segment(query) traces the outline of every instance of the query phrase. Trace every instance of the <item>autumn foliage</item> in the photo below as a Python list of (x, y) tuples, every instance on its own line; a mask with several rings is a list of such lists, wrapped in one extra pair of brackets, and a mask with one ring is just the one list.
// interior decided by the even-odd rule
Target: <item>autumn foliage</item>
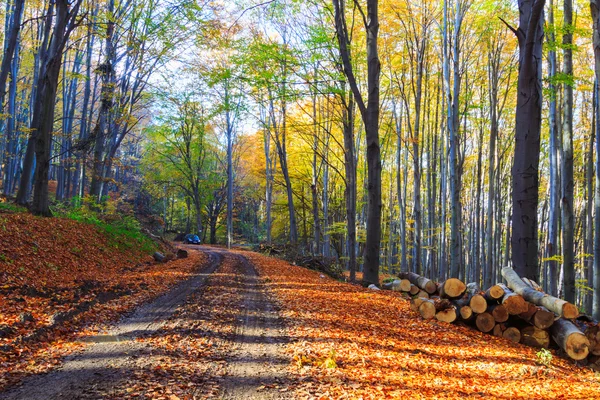
[(289, 323), (288, 331), (292, 343), (287, 351), (294, 364), (293, 372), (301, 383), (296, 388), (296, 398), (363, 398), (367, 399), (394, 398), (450, 399), (463, 398), (528, 398), (600, 398), (600, 378), (589, 370), (574, 366), (571, 362), (554, 356), (550, 367), (540, 365), (534, 349), (462, 327), (432, 320), (424, 321), (409, 308), (409, 303), (398, 294), (391, 292), (372, 291), (353, 285), (337, 282), (318, 273), (293, 266), (276, 259), (248, 254), (262, 276), (268, 279), (268, 286), (281, 306), (282, 312)]
[(156, 264), (140, 247), (133, 244), (129, 238), (112, 235), (96, 226), (63, 218), (42, 218), (23, 213), (2, 213), (0, 217), (0, 390), (27, 375), (45, 371), (58, 364), (60, 357), (81, 346), (80, 340), (96, 331), (101, 325), (114, 320), (125, 312), (165, 291), (175, 283), (186, 277), (206, 260), (204, 254), (194, 252), (189, 258), (165, 264)]

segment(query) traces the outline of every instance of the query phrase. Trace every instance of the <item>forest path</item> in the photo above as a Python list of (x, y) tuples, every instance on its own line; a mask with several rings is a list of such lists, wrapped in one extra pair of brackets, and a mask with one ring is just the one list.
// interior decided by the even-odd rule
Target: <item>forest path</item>
[[(276, 399), (285, 397), (285, 369), (289, 361), (281, 357), (285, 341), (282, 321), (259, 280), (255, 268), (243, 255), (212, 247), (184, 246), (188, 251), (203, 251), (210, 259), (193, 277), (182, 282), (165, 294), (152, 302), (142, 306), (119, 322), (105, 334), (87, 338), (88, 345), (85, 349), (66, 358), (59, 368), (49, 373), (26, 378), (19, 387), (0, 394), (0, 399), (12, 400), (128, 398), (167, 395), (166, 398), (195, 398), (207, 396), (229, 399)], [(187, 375), (174, 366), (187, 365), (192, 372)], [(203, 347), (219, 349), (213, 352), (204, 351)], [(164, 372), (172, 372), (167, 381)], [(196, 348), (192, 353), (185, 352), (190, 348)], [(183, 381), (175, 383), (172, 377)]]
[(228, 362), (227, 375), (225, 379), (223, 399), (276, 399), (288, 397), (284, 394), (288, 389), (288, 381), (285, 370), (290, 360), (283, 357), (285, 344), (288, 339), (284, 333), (284, 324), (273, 303), (269, 300), (267, 290), (259, 278), (254, 266), (242, 255), (236, 254), (238, 260), (239, 276), (244, 277), (239, 283), (242, 301), (235, 331), (235, 345)]

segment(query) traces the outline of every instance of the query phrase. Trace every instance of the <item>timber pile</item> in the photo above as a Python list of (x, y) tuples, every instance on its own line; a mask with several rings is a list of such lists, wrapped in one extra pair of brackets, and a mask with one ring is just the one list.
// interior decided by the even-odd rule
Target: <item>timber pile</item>
[(563, 300), (544, 293), (538, 284), (528, 279), (521, 279), (512, 268), (508, 267), (501, 271), (507, 284), (499, 283), (483, 290), (475, 283), (466, 284), (454, 277), (439, 283), (413, 273), (400, 273), (397, 279), (384, 283), (383, 289), (403, 292), (411, 297), (411, 309), (419, 314), (425, 319), (434, 319), (451, 323), (463, 323), (480, 331), (533, 347), (544, 348), (558, 348), (567, 356), (591, 367), (596, 370), (600, 370), (600, 324), (587, 316), (580, 316), (576, 306)]

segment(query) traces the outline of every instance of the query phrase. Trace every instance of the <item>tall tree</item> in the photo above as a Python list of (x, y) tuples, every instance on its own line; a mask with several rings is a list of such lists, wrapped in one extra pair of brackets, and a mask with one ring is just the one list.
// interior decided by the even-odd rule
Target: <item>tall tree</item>
[(361, 114), (365, 129), (367, 145), (367, 187), (368, 195), (367, 218), (367, 232), (363, 281), (370, 283), (379, 284), (379, 260), (381, 233), (381, 152), (379, 140), (379, 114), (380, 110), (379, 95), (380, 73), (381, 67), (378, 52), (377, 40), (379, 28), (378, 9), (378, 0), (367, 0), (367, 10), (366, 15), (358, 1), (354, 2), (361, 15), (366, 33), (367, 79), (367, 100), (366, 104), (355, 77), (348, 47), (349, 36), (344, 13), (343, 0), (333, 0), (336, 34), (345, 74)]
[(24, 6), (24, 0), (15, 0), (12, 9), (12, 13), (11, 13), (5, 17), (10, 21), (10, 29), (6, 32), (4, 53), (0, 67), (0, 115), (2, 112), (6, 90), (6, 84), (17, 43), (21, 26), (21, 22)]
[(549, 215), (547, 245), (547, 268), (546, 291), (550, 294), (555, 296), (558, 295), (557, 291), (558, 273), (557, 262), (555, 258), (558, 248), (558, 232), (559, 200), (558, 148), (557, 103), (557, 88), (555, 82), (557, 74), (557, 60), (555, 47), (554, 20), (554, 1), (550, 0), (549, 4), (548, 21), (550, 28), (548, 34), (548, 41), (550, 44), (548, 54), (548, 58), (550, 81), (549, 126), (550, 145), (549, 152), (549, 166), (550, 170), (549, 179), (550, 190)]
[(600, 44), (600, 2), (597, 0), (590, 0), (590, 6), (593, 23), (593, 38), (594, 60), (596, 103), (595, 133), (596, 137), (596, 170), (595, 183), (594, 206), (595, 210), (594, 233), (594, 281), (593, 304), (593, 317), (598, 320), (600, 317), (600, 107), (597, 106), (600, 104)]
[(563, 150), (561, 179), (562, 177), (562, 240), (564, 279), (564, 299), (570, 302), (575, 302), (575, 277), (574, 254), (574, 212), (573, 208), (574, 196), (573, 159), (573, 85), (572, 81), (573, 73), (572, 43), (573, 31), (572, 19), (573, 7), (572, 0), (564, 0), (563, 14), (564, 18), (563, 51), (563, 73), (567, 78), (563, 86), (563, 109), (562, 144)]
[(36, 214), (50, 216), (48, 189), (48, 176), (51, 157), (52, 139), (52, 133), (54, 122), (54, 115), (59, 76), (63, 57), (63, 51), (71, 33), (77, 25), (77, 18), (82, 0), (78, 0), (71, 5), (67, 0), (56, 0), (56, 21), (53, 29), (51, 42), (43, 60), (38, 86), (39, 93), (37, 99), (33, 118), (32, 129), (36, 131), (35, 149), (36, 161), (34, 193), (31, 211)]
[(538, 280), (539, 271), (538, 258), (538, 241), (537, 210), (539, 198), (539, 172), (540, 138), (542, 106), (542, 49), (545, 0), (519, 0), (519, 25), (517, 29), (509, 26), (518, 39), (519, 49), (519, 71), (517, 87), (517, 97), (515, 135), (515, 146), (512, 173), (512, 232), (511, 241), (513, 266), (520, 276)]

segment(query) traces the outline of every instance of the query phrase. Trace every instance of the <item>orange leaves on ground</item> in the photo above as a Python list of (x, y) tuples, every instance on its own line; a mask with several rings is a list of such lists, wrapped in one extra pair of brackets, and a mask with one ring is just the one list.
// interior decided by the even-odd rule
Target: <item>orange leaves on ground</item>
[[(280, 260), (249, 253), (244, 253), (257, 267), (263, 277), (268, 278), (268, 286), (278, 301), (283, 315), (289, 323), (288, 333), (293, 342), (289, 346), (290, 368), (301, 382), (296, 389), (295, 398), (359, 398), (370, 399), (393, 398), (434, 399), (479, 398), (529, 399), (580, 398), (590, 399), (600, 398), (600, 377), (589, 370), (575, 366), (570, 362), (555, 356), (550, 368), (536, 365), (536, 350), (464, 327), (433, 321), (424, 321), (409, 309), (409, 304), (396, 293), (373, 291), (321, 277), (319, 273), (290, 265)], [(326, 368), (323, 361), (330, 357), (335, 361), (336, 368)]]
[[(175, 283), (189, 276), (206, 258), (203, 254), (194, 252), (188, 259), (174, 261), (167, 264), (155, 264), (138, 249), (124, 245), (119, 239), (109, 237), (94, 226), (60, 218), (41, 218), (22, 213), (12, 214), (0, 214), (0, 390), (14, 383), (26, 375), (46, 371), (58, 364), (61, 356), (81, 347), (76, 338), (94, 334), (98, 327), (117, 318), (124, 312), (162, 293)], [(24, 314), (30, 314), (31, 321), (19, 321)]]
[(187, 299), (184, 305), (180, 307), (165, 326), (153, 335), (139, 340), (146, 345), (147, 356), (141, 357), (128, 380), (120, 382), (107, 393), (97, 393), (99, 397), (115, 399), (139, 398), (166, 399), (194, 399), (218, 397), (221, 393), (221, 382), (226, 372), (226, 358), (233, 344), (236, 322), (241, 304), (239, 289), (240, 272), (235, 270), (235, 261), (227, 255), (218, 270), (211, 275), (203, 288)]

